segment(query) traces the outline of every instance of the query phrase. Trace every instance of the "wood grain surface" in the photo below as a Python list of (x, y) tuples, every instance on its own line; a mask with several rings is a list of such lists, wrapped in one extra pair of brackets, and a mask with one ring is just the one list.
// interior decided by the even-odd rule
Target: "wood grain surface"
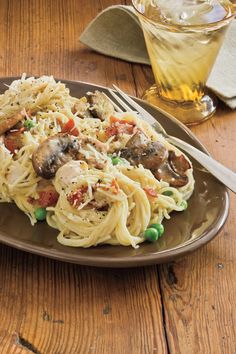
[[(5, 246), (0, 245), (0, 353), (72, 354), (77, 353), (148, 353), (164, 354), (168, 353), (193, 354), (197, 353), (228, 354), (236, 354), (236, 302), (235, 298), (236, 288), (236, 202), (235, 195), (231, 195), (231, 209), (229, 218), (222, 232), (212, 242), (195, 253), (170, 264), (135, 269), (121, 270), (96, 269), (63, 263), (24, 253)], [(110, 5), (121, 3), (121, 1), (101, 0), (0, 0), (0, 76), (10, 76), (19, 75), (23, 72), (34, 75), (51, 74), (59, 78), (80, 80), (110, 86), (115, 83), (129, 93), (141, 96), (143, 92), (154, 80), (150, 68), (144, 66), (131, 64), (94, 53), (79, 42), (79, 35), (98, 12)], [(192, 129), (214, 157), (236, 171), (236, 163), (235, 158), (236, 114), (221, 104), (214, 118)]]

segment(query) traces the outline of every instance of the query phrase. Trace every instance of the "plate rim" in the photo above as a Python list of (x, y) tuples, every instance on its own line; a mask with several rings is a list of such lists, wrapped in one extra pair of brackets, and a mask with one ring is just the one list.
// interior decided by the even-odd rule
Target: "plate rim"
[[(227, 220), (229, 214), (230, 200), (228, 189), (222, 184), (224, 195), (223, 213), (216, 219), (214, 228), (204, 233), (199, 237), (168, 250), (159, 251), (155, 253), (151, 253), (146, 255), (128, 256), (121, 256), (114, 258), (110, 256), (101, 256), (98, 258), (92, 256), (77, 254), (69, 254), (63, 251), (47, 248), (33, 244), (27, 243), (27, 247), (25, 247), (25, 242), (18, 240), (16, 245), (14, 244), (14, 240), (9, 237), (6, 232), (0, 231), (0, 243), (7, 245), (19, 250), (56, 260), (82, 265), (98, 267), (115, 268), (126, 268), (163, 263), (168, 262), (192, 252), (214, 239), (223, 227)], [(176, 125), (180, 127), (199, 147), (204, 152), (210, 155), (205, 147), (193, 133), (190, 129), (170, 114), (159, 108), (141, 99), (131, 95), (129, 96), (139, 102), (143, 102), (147, 105), (164, 115)], [(56, 81), (59, 81), (66, 84), (72, 84), (85, 85), (107, 90), (109, 87), (79, 80), (70, 80), (54, 77)], [(0, 77), (0, 82), (4, 84), (4, 80), (19, 80), (22, 76), (10, 76), (8, 77)]]

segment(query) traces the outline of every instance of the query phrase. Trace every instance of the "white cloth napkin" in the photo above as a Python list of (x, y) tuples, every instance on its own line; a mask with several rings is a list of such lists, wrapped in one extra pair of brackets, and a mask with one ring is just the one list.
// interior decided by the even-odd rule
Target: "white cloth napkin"
[[(103, 11), (89, 24), (80, 37), (80, 41), (94, 50), (103, 54), (115, 57), (132, 62), (146, 64), (150, 64), (143, 35), (139, 21), (132, 6), (117, 5), (109, 7)], [(236, 22), (234, 19), (226, 35), (224, 42), (207, 83), (208, 88), (214, 91), (218, 97), (226, 103), (232, 109), (236, 108)]]

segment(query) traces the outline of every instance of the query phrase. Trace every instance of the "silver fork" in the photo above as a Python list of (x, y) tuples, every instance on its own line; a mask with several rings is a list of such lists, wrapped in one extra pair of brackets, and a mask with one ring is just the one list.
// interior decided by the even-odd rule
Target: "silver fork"
[(149, 113), (115, 85), (112, 85), (122, 98), (122, 100), (113, 90), (109, 89), (109, 93), (114, 97), (117, 103), (121, 106), (123, 110), (112, 100), (116, 110), (121, 112), (126, 111), (133, 111), (137, 112), (143, 119), (153, 126), (153, 127), (157, 132), (162, 134), (169, 142), (186, 152), (197, 160), (200, 164), (220, 181), (233, 192), (236, 193), (236, 174), (231, 170), (227, 168), (211, 157), (196, 148), (176, 137), (168, 135), (160, 123)]

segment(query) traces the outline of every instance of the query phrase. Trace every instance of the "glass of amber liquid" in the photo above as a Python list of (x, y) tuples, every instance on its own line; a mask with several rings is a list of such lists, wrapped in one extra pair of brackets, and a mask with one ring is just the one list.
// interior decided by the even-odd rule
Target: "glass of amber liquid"
[(235, 1), (223, 0), (132, 0), (133, 4), (141, 23), (151, 64), (155, 79), (155, 84), (146, 91), (143, 98), (174, 116), (186, 125), (195, 125), (211, 117), (215, 113), (217, 101), (215, 97), (207, 91), (205, 85), (210, 73), (222, 43), (229, 24), (234, 17), (236, 8)]

